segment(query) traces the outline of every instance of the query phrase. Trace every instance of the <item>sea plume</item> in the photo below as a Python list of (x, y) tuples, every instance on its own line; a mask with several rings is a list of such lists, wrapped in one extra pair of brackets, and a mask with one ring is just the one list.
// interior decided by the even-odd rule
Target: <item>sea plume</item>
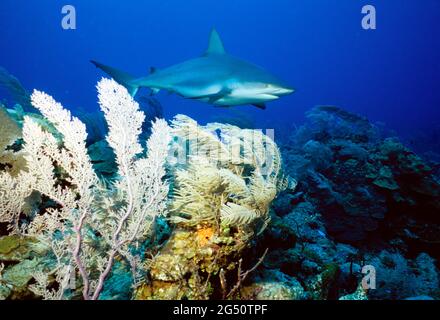
[[(177, 115), (172, 122), (174, 138), (170, 148), (183, 155), (173, 161), (174, 165), (171, 169), (173, 180), (173, 187), (170, 197), (169, 221), (176, 227), (163, 249), (148, 263), (150, 282), (144, 282), (137, 288), (136, 299), (207, 299), (217, 294), (225, 298), (235, 296), (243, 281), (264, 259), (265, 252), (255, 266), (247, 271), (242, 270), (242, 258), (268, 224), (270, 220), (269, 208), (272, 201), (280, 191), (287, 187), (287, 180), (282, 174), (280, 152), (274, 141), (268, 136), (257, 130), (241, 129), (232, 125), (213, 123), (203, 126), (185, 115)], [(232, 279), (237, 282), (232, 286), (226, 282)]]
[[(170, 129), (164, 120), (156, 120), (152, 126), (152, 132), (147, 144), (147, 156), (142, 156), (142, 147), (138, 141), (144, 116), (137, 104), (123, 87), (111, 80), (103, 79), (98, 83), (99, 102), (109, 127), (107, 141), (116, 153), (119, 175), (111, 185), (99, 179), (93, 169), (86, 147), (86, 126), (50, 96), (35, 90), (31, 97), (32, 104), (53, 124), (62, 137), (61, 142), (29, 117), (25, 117), (23, 127), (24, 153), (26, 162), (26, 171), (15, 178), (3, 172), (0, 176), (1, 184), (10, 188), (8, 195), (0, 188), (3, 221), (19, 213), (24, 197), (32, 191), (36, 191), (53, 201), (52, 205), (41, 214), (36, 216), (26, 227), (27, 235), (35, 237), (51, 246), (57, 262), (55, 269), (35, 273), (36, 284), (30, 287), (37, 294), (47, 299), (61, 299), (73, 294), (70, 284), (76, 273), (80, 275), (83, 299), (98, 299), (115, 260), (124, 256), (134, 269), (137, 259), (129, 248), (147, 237), (150, 233), (156, 217), (164, 213), (169, 184), (164, 180), (167, 149), (171, 138)], [(108, 207), (105, 217), (96, 207), (103, 197), (107, 197)], [(58, 284), (57, 289), (49, 289), (49, 280), (53, 274)]]

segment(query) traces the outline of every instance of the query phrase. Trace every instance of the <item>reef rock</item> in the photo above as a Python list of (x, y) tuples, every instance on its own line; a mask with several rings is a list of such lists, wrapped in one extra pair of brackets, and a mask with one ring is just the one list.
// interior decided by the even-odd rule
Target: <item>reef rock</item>
[[(378, 239), (385, 234), (391, 239), (397, 237), (403, 238), (413, 251), (418, 247), (440, 245), (440, 183), (434, 174), (434, 170), (395, 138), (384, 138), (381, 130), (366, 119), (336, 107), (323, 106), (315, 108), (307, 114), (307, 122), (290, 136), (289, 143), (282, 147), (287, 173), (299, 181), (297, 192), (301, 192), (303, 199), (313, 204), (322, 216), (327, 230), (336, 240), (360, 246), (369, 239)], [(285, 213), (281, 207), (276, 210)]]
[(17, 262), (37, 256), (42, 256), (48, 252), (49, 248), (42, 243), (35, 239), (30, 237), (22, 237), (18, 235), (12, 235), (8, 236), (0, 237), (0, 262)]
[(3, 266), (3, 270), (0, 270), (0, 299), (13, 299), (36, 298), (29, 290), (28, 284), (33, 277), (33, 274), (42, 268), (47, 263), (49, 248), (35, 239), (30, 237), (23, 237), (16, 235), (0, 237), (0, 266)]
[(101, 140), (93, 144), (88, 147), (88, 152), (90, 157), (93, 164), (93, 168), (95, 169), (97, 173), (105, 177), (110, 177), (114, 176), (117, 172), (117, 166), (115, 161), (115, 157), (113, 149), (111, 148), (106, 140)]
[(338, 299), (340, 300), (368, 300), (368, 296), (366, 291), (361, 287), (363, 286), (359, 286), (357, 290), (354, 293), (343, 296)]
[(246, 299), (267, 300), (302, 300), (306, 297), (304, 289), (296, 279), (283, 273), (278, 270), (265, 270), (261, 276), (255, 277), (253, 285), (242, 287), (241, 292), (242, 298)]

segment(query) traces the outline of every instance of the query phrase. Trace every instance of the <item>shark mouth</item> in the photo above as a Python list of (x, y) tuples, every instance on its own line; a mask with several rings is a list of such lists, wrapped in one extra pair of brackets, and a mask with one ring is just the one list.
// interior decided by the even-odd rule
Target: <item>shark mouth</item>
[(278, 89), (277, 89), (272, 92), (271, 91), (271, 95), (275, 95), (278, 96), (278, 97), (287, 95), (293, 93), (294, 91), (293, 89), (285, 88), (280, 88)]
[(265, 93), (263, 94), (259, 94), (255, 97), (257, 98), (265, 101), (274, 100), (278, 99), (280, 97), (276, 94), (269, 94)]

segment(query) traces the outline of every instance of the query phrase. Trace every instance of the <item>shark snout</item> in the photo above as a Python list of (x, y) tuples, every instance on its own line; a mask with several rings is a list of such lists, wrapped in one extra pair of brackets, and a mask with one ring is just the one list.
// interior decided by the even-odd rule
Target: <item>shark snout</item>
[(294, 90), (293, 88), (285, 87), (281, 87), (276, 89), (273, 91), (273, 94), (279, 96), (283, 96), (288, 95), (294, 92)]
[(284, 96), (290, 94), (294, 92), (294, 89), (287, 86), (275, 85), (268, 85), (269, 89), (271, 95), (274, 95), (278, 97)]

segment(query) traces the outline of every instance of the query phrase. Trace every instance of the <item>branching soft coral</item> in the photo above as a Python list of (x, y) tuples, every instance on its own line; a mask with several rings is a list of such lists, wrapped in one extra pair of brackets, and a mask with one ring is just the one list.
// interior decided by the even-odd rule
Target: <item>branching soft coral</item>
[(268, 212), (270, 204), (278, 192), (286, 186), (286, 181), (281, 174), (281, 158), (280, 153), (276, 145), (268, 136), (257, 130), (244, 130), (234, 126), (217, 123), (209, 124), (205, 127), (199, 126), (194, 120), (182, 115), (178, 115), (173, 122), (175, 134), (182, 139), (180, 143), (189, 147), (189, 153), (188, 165), (176, 171), (176, 186), (173, 199), (173, 221), (183, 224), (195, 226), (204, 223), (240, 227), (249, 234), (255, 231), (255, 227), (245, 228), (257, 220), (265, 223), (269, 218)]
[(8, 223), (8, 228), (12, 234), (18, 234), (22, 233), (19, 223), (19, 219), (27, 198), (32, 193), (32, 187), (35, 182), (35, 180), (33, 176), (25, 172), (20, 173), (16, 176), (11, 176), (11, 174), (7, 172), (0, 172), (0, 223)]
[[(44, 130), (30, 118), (25, 118), (23, 127), (24, 151), (28, 170), (14, 182), (19, 190), (29, 190), (24, 182), (28, 180), (31, 184), (30, 190), (36, 190), (56, 203), (40, 215), (36, 216), (27, 228), (28, 234), (34, 236), (51, 245), (57, 260), (57, 267), (46, 274), (39, 273), (35, 275), (37, 283), (31, 287), (34, 292), (48, 299), (61, 299), (66, 295), (75, 274), (79, 273), (82, 286), (83, 299), (98, 299), (107, 278), (117, 257), (125, 257), (135, 270), (138, 258), (132, 254), (130, 248), (148, 235), (152, 228), (156, 217), (164, 212), (168, 186), (164, 179), (165, 171), (164, 166), (171, 137), (170, 129), (164, 120), (157, 120), (153, 123), (151, 136), (147, 143), (147, 156), (141, 156), (142, 148), (139, 142), (139, 137), (144, 116), (136, 102), (131, 98), (126, 89), (111, 80), (104, 79), (98, 83), (99, 101), (109, 126), (107, 141), (114, 150), (119, 168), (119, 177), (109, 188), (95, 175), (86, 147), (86, 127), (51, 97), (42, 92), (35, 91), (32, 96), (32, 103), (56, 128), (62, 136), (62, 144), (50, 133)], [(108, 210), (104, 217), (102, 211), (97, 210), (97, 205), (104, 197), (108, 197)], [(53, 273), (58, 283), (58, 290), (48, 290), (48, 281)], [(24, 174), (33, 179), (26, 180)], [(11, 195), (6, 195), (9, 201)]]
[[(125, 88), (111, 80), (103, 79), (98, 83), (99, 103), (109, 128), (106, 140), (115, 153), (119, 173), (113, 181), (103, 181), (95, 172), (86, 148), (87, 131), (84, 124), (50, 96), (36, 90), (31, 97), (32, 103), (55, 129), (50, 131), (33, 117), (25, 116), (22, 129), (23, 147), (22, 151), (27, 167), (14, 176), (7, 172), (0, 174), (0, 206), (3, 220), (10, 222), (13, 229), (39, 239), (51, 247), (57, 263), (34, 274), (35, 283), (29, 289), (47, 299), (77, 298), (81, 294), (84, 299), (98, 299), (117, 259), (130, 264), (136, 283), (144, 265), (150, 267), (152, 281), (169, 281), (169, 273), (174, 281), (169, 290), (180, 288), (187, 270), (193, 270), (188, 284), (192, 290), (178, 290), (180, 294), (195, 298), (207, 297), (211, 275), (242, 267), (237, 264), (244, 247), (248, 246), (251, 238), (263, 230), (269, 220), (269, 205), (278, 192), (287, 186), (281, 172), (281, 156), (276, 144), (267, 136), (257, 130), (243, 130), (233, 126), (216, 123), (201, 127), (194, 120), (182, 115), (175, 117), (172, 130), (163, 119), (153, 122), (145, 153), (139, 141), (144, 115)], [(142, 262), (135, 249), (153, 233), (156, 218), (166, 212), (167, 208), (171, 209), (170, 220), (178, 226), (162, 250), (153, 261)], [(23, 210), (24, 199), (35, 192), (45, 199), (39, 213), (29, 219), (30, 223), (20, 223), (19, 218)], [(165, 165), (171, 140), (176, 149), (181, 150), (189, 146), (189, 152), (185, 154), (184, 163), (167, 163), (173, 182), (173, 192), (168, 199), (169, 184), (165, 179)], [(200, 291), (201, 280), (206, 287)]]
[[(266, 226), (269, 221), (269, 207), (278, 192), (286, 187), (286, 182), (281, 173), (281, 159), (279, 151), (274, 141), (260, 131), (252, 130), (244, 130), (234, 126), (217, 123), (200, 126), (193, 120), (183, 115), (177, 115), (172, 123), (174, 136), (172, 148), (185, 156), (176, 160), (176, 167), (171, 168), (174, 181), (170, 202), (170, 221), (175, 224), (175, 230), (160, 252), (149, 263), (150, 282), (141, 283), (136, 292), (136, 299), (206, 299), (218, 296), (233, 297), (252, 268), (245, 272), (242, 268), (242, 259), (245, 249), (250, 247), (254, 239)], [(226, 282), (232, 282), (235, 278), (236, 284), (232, 286)]]

